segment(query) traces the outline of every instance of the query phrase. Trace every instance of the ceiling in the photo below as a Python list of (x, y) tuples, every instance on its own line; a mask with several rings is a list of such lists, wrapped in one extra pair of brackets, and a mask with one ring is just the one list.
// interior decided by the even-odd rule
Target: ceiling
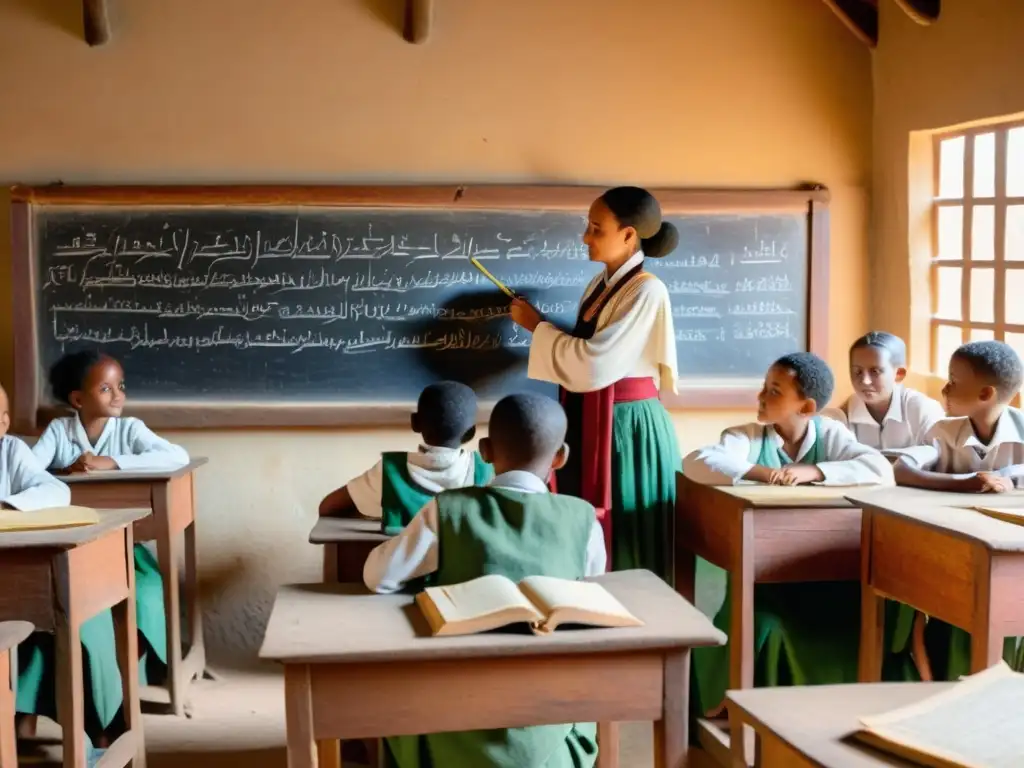
[(941, 0), (823, 0), (827, 6), (831, 8), (853, 34), (873, 48), (878, 42), (878, 2), (893, 2), (919, 24), (929, 24), (938, 19), (941, 9)]

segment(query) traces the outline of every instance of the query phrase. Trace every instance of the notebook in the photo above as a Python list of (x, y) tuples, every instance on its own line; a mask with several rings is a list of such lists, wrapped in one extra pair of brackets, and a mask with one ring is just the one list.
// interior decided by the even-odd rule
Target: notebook
[(53, 529), (90, 525), (100, 522), (100, 517), (95, 509), (78, 506), (67, 506), (42, 509), (34, 511), (6, 510), (0, 510), (0, 532), (6, 532)]
[(1003, 521), (1020, 525), (1024, 525), (1024, 508), (999, 507), (981, 506), (976, 506), (971, 508), (986, 515)]
[(600, 584), (541, 576), (528, 577), (517, 583), (501, 575), (488, 575), (459, 584), (428, 588), (416, 596), (416, 602), (429, 624), (433, 635), (463, 635), (483, 632), (518, 623), (527, 623), (536, 635), (554, 631), (561, 624), (581, 624), (600, 627), (643, 626), (642, 622), (634, 616)]

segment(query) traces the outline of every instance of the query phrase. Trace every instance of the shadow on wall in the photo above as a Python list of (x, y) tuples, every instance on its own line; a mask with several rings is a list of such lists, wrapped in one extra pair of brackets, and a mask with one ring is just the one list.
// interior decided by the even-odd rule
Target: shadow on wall
[(364, 0), (363, 6), (368, 12), (372, 16), (381, 23), (388, 27), (401, 39), (403, 31), (405, 14), (405, 0)]
[[(51, 28), (58, 29), (79, 40), (85, 46), (83, 20), (83, 5), (81, 0), (6, 0), (7, 4), (13, 8), (15, 13), (20, 11), (23, 15), (31, 17)], [(111, 14), (115, 12), (117, 8), (111, 7)]]

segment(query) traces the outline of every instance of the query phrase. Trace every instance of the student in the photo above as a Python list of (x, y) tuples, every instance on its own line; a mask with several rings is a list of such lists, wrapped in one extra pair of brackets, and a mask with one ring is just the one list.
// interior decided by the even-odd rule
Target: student
[(70, 502), (70, 490), (67, 485), (51, 475), (38, 461), (24, 442), (7, 434), (10, 425), (9, 402), (5, 389), (0, 385), (0, 509), (15, 509), (28, 512), (51, 507), (67, 506)]
[[(892, 467), (878, 451), (858, 443), (852, 433), (839, 422), (818, 416), (819, 404), (830, 401), (834, 384), (832, 372), (824, 361), (810, 353), (794, 353), (780, 358), (769, 368), (758, 401), (758, 423), (725, 430), (719, 444), (693, 452), (684, 461), (684, 474), (700, 483), (728, 486), (746, 481), (787, 485), (816, 484), (827, 485), (893, 484)], [(756, 685), (844, 683), (857, 681), (860, 597), (857, 582), (762, 584), (755, 585), (754, 610)], [(694, 650), (694, 712), (699, 716), (720, 710), (729, 681), (729, 645), (718, 648)], [(726, 580), (726, 598), (715, 618), (715, 626), (730, 634), (730, 586), (722, 570), (702, 561), (699, 566), (706, 578)]]
[(409, 523), (417, 511), (442, 490), (485, 484), (493, 475), (492, 469), (478, 454), (462, 447), (474, 438), (476, 430), (477, 398), (472, 388), (457, 382), (445, 381), (430, 385), (421, 392), (416, 411), (411, 418), (411, 429), (422, 437), (422, 443), (416, 452), (387, 452), (372, 468), (324, 498), (319, 507), (319, 515), (351, 517), (356, 515), (381, 520), (384, 531), (396, 532)]
[[(1024, 380), (1024, 366), (1015, 351), (1005, 343), (994, 341), (977, 341), (964, 344), (955, 351), (949, 363), (948, 380), (942, 391), (950, 418), (935, 425), (926, 436), (925, 445), (903, 451), (894, 468), (898, 484), (934, 490), (974, 493), (999, 493), (1024, 486), (1024, 413), (1008, 404), (1018, 392)], [(953, 680), (970, 673), (970, 636), (962, 630), (932, 617), (925, 627), (925, 643), (934, 679)], [(1008, 636), (1004, 641), (1004, 659), (1013, 664), (1018, 638)]]
[(884, 452), (921, 444), (928, 430), (946, 416), (941, 404), (921, 393), (903, 386), (902, 382), (906, 375), (906, 346), (902, 339), (890, 333), (873, 331), (856, 340), (850, 348), (850, 377), (855, 393), (839, 408), (826, 409), (822, 414), (848, 426), (859, 442)]
[[(364, 582), (372, 590), (383, 594), (397, 591), (410, 581), (433, 573), (437, 585), (460, 583), (487, 574), (501, 574), (517, 582), (531, 574), (573, 579), (604, 573), (606, 558), (603, 534), (591, 505), (577, 498), (548, 493), (546, 481), (552, 469), (558, 470), (567, 460), (565, 412), (554, 400), (532, 393), (505, 397), (496, 405), (490, 419), (489, 437), (480, 441), (480, 452), (493, 465), (496, 476), (487, 487), (444, 491), (426, 505), (400, 534), (372, 550), (364, 566)], [(440, 768), (450, 766), (574, 766), (586, 768), (595, 764), (597, 752), (595, 723), (474, 731), (387, 739), (389, 756), (399, 768)]]
[[(173, 470), (188, 463), (189, 457), (185, 450), (156, 435), (139, 419), (121, 416), (125, 401), (124, 372), (116, 360), (91, 349), (64, 355), (50, 370), (49, 381), (54, 397), (74, 409), (75, 415), (52, 420), (32, 450), (38, 460), (52, 471), (73, 473), (103, 470)], [(162, 579), (156, 558), (147, 547), (137, 544), (134, 548), (137, 619), (143, 663), (139, 666), (143, 684), (149, 675), (160, 676), (166, 669), (166, 621), (164, 612)], [(108, 610), (83, 624), (82, 643), (87, 656), (94, 701), (99, 702), (98, 719), (103, 730), (110, 727), (115, 713), (121, 702), (121, 683), (116, 661), (112, 620)], [(34, 691), (24, 696), (25, 713), (43, 704), (38, 691), (47, 662), (47, 652), (25, 659), (34, 671)], [(24, 701), (19, 687), (19, 709)]]

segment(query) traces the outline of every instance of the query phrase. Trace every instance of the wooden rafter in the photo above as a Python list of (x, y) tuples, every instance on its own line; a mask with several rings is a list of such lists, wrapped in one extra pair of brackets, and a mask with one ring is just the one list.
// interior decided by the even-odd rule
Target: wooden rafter
[(405, 15), (403, 35), (408, 42), (418, 44), (424, 43), (428, 39), (432, 23), (434, 0), (405, 0)]
[(83, 0), (83, 12), (84, 34), (86, 42), (91, 46), (104, 45), (111, 37), (107, 0)]
[(877, 45), (878, 37), (878, 11), (876, 2), (863, 0), (823, 0), (827, 5), (856, 37), (872, 48)]

